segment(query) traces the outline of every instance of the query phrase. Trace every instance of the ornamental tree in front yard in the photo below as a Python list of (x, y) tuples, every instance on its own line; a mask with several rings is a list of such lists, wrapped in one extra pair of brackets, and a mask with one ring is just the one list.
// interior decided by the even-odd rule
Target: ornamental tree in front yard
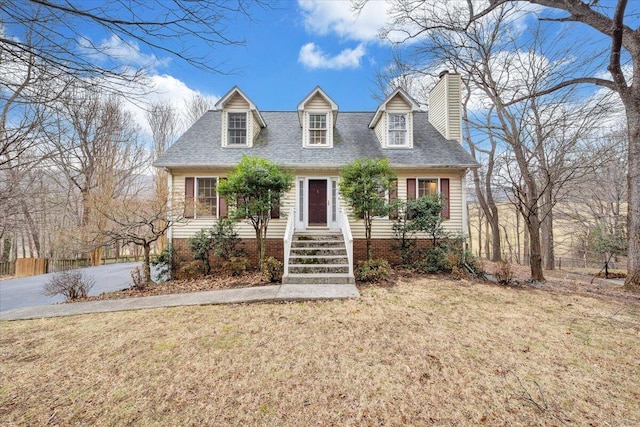
[(233, 214), (238, 218), (246, 218), (252, 225), (255, 231), (257, 243), (259, 263), (261, 269), (265, 254), (265, 240), (272, 211), (279, 209), (281, 197), (290, 189), (293, 183), (293, 175), (276, 164), (262, 158), (249, 156), (244, 156), (236, 167), (228, 176), (226, 180), (221, 180), (218, 186), (218, 193), (224, 197), (228, 205), (236, 209)]
[(371, 159), (367, 158), (355, 160), (343, 168), (340, 177), (339, 186), (341, 194), (351, 207), (355, 216), (364, 219), (367, 254), (368, 261), (372, 259), (371, 244), (371, 234), (373, 218), (377, 216), (386, 216), (389, 212), (389, 206), (385, 194), (394, 184), (396, 176), (387, 159)]

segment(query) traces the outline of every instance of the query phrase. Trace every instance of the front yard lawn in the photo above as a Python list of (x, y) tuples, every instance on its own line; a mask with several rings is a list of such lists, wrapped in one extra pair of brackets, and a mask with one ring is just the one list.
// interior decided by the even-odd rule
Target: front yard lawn
[(342, 425), (640, 425), (640, 305), (636, 298), (623, 298), (544, 289), (514, 288), (433, 277), (400, 280), (397, 286), (363, 286), (360, 300), (172, 308), (0, 323), (0, 425)]

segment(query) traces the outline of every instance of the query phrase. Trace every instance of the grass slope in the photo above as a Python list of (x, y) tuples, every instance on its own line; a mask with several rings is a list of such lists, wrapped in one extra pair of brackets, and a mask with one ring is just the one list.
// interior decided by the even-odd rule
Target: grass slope
[(406, 280), (391, 288), (371, 287), (363, 289), (361, 300), (174, 308), (27, 321), (0, 323), (0, 425), (276, 425), (280, 426), (309, 425), (640, 425), (640, 309), (636, 302), (532, 289), (518, 289), (434, 278)]

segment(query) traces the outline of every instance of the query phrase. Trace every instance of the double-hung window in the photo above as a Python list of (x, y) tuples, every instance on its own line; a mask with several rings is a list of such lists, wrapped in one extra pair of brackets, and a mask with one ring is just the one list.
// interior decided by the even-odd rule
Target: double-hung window
[(417, 190), (418, 198), (425, 197), (423, 196), (430, 195), (434, 196), (438, 195), (438, 179), (434, 178), (432, 179), (418, 179), (417, 184)]
[(318, 114), (310, 113), (309, 116), (309, 145), (327, 145), (327, 113)]
[(228, 145), (247, 145), (247, 113), (228, 113)]
[(408, 141), (407, 137), (407, 114), (388, 114), (388, 146), (406, 146)]
[(218, 199), (217, 194), (217, 178), (196, 178), (196, 195), (197, 207), (196, 211), (198, 216), (210, 216), (217, 217), (217, 212)]

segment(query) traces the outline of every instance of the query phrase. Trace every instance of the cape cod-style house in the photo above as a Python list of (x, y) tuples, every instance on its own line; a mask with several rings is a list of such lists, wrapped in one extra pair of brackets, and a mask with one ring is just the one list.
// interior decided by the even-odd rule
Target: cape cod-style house
[[(417, 102), (401, 89), (396, 90), (372, 112), (341, 112), (336, 102), (319, 87), (314, 88), (292, 111), (261, 111), (240, 88), (234, 87), (218, 101), (215, 110), (208, 111), (171, 146), (153, 165), (168, 171), (171, 206), (184, 206), (184, 220), (172, 226), (168, 238), (177, 251), (188, 252), (187, 239), (204, 227), (210, 227), (215, 220), (228, 214), (226, 203), (217, 193), (217, 185), (245, 155), (261, 157), (292, 170), (296, 183), (281, 202), (281, 209), (273, 211), (267, 238), (267, 254), (286, 262), (284, 282), (352, 282), (354, 263), (366, 258), (363, 221), (349, 215), (349, 209), (342, 203), (338, 188), (340, 171), (343, 166), (359, 158), (387, 158), (397, 175), (397, 188), (389, 197), (414, 198), (431, 193), (441, 193), (445, 199), (444, 226), (448, 232), (466, 236), (465, 176), (468, 170), (480, 166), (461, 146), (461, 80), (458, 74), (444, 72), (429, 96), (429, 112), (421, 111)], [(373, 223), (372, 246), (375, 257), (396, 258), (390, 247), (394, 237), (392, 229), (393, 218), (377, 218)], [(251, 224), (240, 222), (238, 231), (249, 254), (255, 255), (255, 235)], [(324, 273), (324, 278), (313, 277), (318, 272)], [(314, 264), (314, 268), (304, 268), (305, 263)]]

